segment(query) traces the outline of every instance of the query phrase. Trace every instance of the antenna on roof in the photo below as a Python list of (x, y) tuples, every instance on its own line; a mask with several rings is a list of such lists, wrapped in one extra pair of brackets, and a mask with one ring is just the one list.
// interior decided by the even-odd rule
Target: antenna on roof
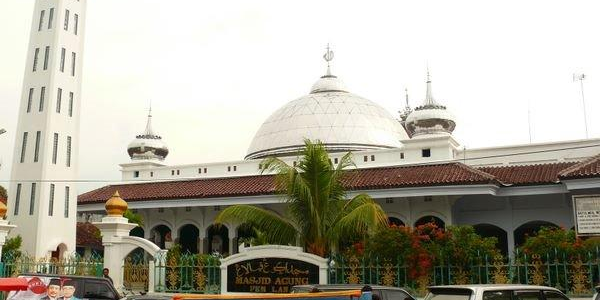
[(530, 145), (532, 142), (531, 126), (530, 105), (530, 100), (528, 100), (527, 114), (528, 122), (529, 141)]
[(583, 81), (586, 77), (586, 75), (582, 73), (580, 74), (574, 73), (573, 76), (573, 80), (574, 82), (578, 80), (580, 81), (581, 92), (582, 102), (583, 111), (585, 128), (585, 134), (586, 138), (588, 138), (588, 134), (587, 119), (586, 109), (584, 93)]

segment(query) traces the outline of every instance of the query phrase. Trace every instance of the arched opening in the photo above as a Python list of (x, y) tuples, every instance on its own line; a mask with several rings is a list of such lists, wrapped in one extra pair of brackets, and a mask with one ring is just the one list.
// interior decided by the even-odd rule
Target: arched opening
[(223, 254), (229, 252), (228, 228), (223, 225), (218, 226), (212, 225), (207, 229), (208, 247), (208, 253), (212, 253), (217, 252)]
[[(140, 262), (145, 260), (145, 252), (142, 248), (138, 247), (132, 251), (128, 254), (126, 259), (128, 258), (133, 262)], [(139, 237), (144, 238), (144, 230), (142, 227), (138, 226), (131, 230), (129, 234), (131, 236)]]
[(62, 259), (67, 250), (67, 246), (63, 243), (62, 243), (58, 245), (55, 250), (51, 252), (51, 258), (57, 259)]
[(429, 215), (425, 216), (420, 218), (416, 221), (414, 226), (416, 227), (429, 223), (433, 223), (439, 228), (444, 229), (445, 227), (445, 222), (441, 219), (435, 216)]
[(497, 242), (496, 247), (501, 251), (502, 255), (506, 257), (508, 253), (508, 247), (507, 232), (501, 228), (497, 226), (489, 224), (478, 224), (473, 226), (476, 233), (483, 237), (493, 237), (497, 238)]
[(154, 227), (151, 231), (149, 240), (153, 242), (162, 249), (167, 249), (167, 245), (168, 247), (172, 243), (171, 234), (171, 229), (165, 225), (159, 225)]
[(388, 222), (390, 226), (394, 225), (395, 226), (405, 226), (405, 223), (400, 220), (399, 218), (393, 217), (388, 217)]
[(238, 245), (243, 243), (245, 247), (247, 247), (253, 245), (258, 245), (256, 244), (261, 242), (257, 240), (257, 234), (254, 228), (251, 224), (247, 223), (243, 223), (237, 227), (237, 243)]
[(181, 245), (181, 249), (182, 253), (190, 253), (197, 254), (198, 252), (199, 229), (195, 225), (191, 224), (186, 224), (179, 229), (179, 244)]
[(558, 226), (550, 222), (545, 221), (541, 221), (533, 221), (523, 224), (514, 230), (514, 235), (515, 247), (521, 246), (529, 236), (535, 236), (539, 230), (543, 227), (558, 228)]

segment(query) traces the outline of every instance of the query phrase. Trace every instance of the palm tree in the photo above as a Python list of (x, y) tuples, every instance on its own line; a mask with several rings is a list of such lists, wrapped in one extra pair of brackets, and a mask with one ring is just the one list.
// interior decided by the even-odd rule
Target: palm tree
[(301, 245), (309, 252), (323, 257), (330, 251), (336, 251), (339, 243), (344, 237), (357, 236), (372, 233), (376, 228), (387, 224), (387, 216), (379, 205), (366, 194), (359, 194), (348, 201), (342, 180), (346, 174), (345, 169), (354, 165), (350, 153), (345, 154), (336, 166), (332, 164), (326, 149), (320, 141), (313, 142), (305, 140), (305, 148), (301, 151), (302, 159), (294, 166), (290, 166), (277, 157), (267, 158), (264, 162), (265, 170), (276, 173), (276, 185), (281, 193), (285, 195), (287, 210), (285, 217), (271, 211), (251, 205), (237, 205), (226, 208), (217, 217), (214, 223), (249, 223), (267, 236), (267, 240), (274, 244)]

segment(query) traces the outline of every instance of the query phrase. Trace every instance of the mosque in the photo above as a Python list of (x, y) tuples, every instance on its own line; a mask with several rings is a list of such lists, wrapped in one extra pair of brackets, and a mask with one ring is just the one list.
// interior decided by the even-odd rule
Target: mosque
[(349, 194), (366, 193), (378, 201), (394, 224), (414, 226), (433, 221), (441, 227), (456, 224), (472, 224), (480, 235), (497, 237), (502, 253), (510, 253), (530, 234), (543, 226), (574, 227), (572, 195), (600, 194), (600, 139), (590, 139), (473, 149), (464, 149), (452, 134), (458, 122), (448, 108), (433, 97), (431, 77), (427, 74), (425, 94), (421, 104), (413, 109), (407, 105), (397, 118), (373, 101), (354, 94), (330, 70), (333, 52), (328, 49), (324, 57), (327, 63), (327, 72), (315, 82), (308, 94), (289, 102), (271, 114), (258, 129), (243, 160), (175, 165), (167, 165), (163, 162), (169, 151), (167, 145), (151, 126), (152, 116), (149, 112), (145, 130), (126, 147), (131, 161), (120, 165), (123, 183), (107, 186), (79, 195), (77, 209), (79, 221), (90, 221), (103, 212), (105, 201), (117, 190), (133, 209), (144, 218), (144, 226), (133, 229), (132, 234), (150, 239), (165, 249), (178, 242), (185, 250), (197, 253), (237, 253), (239, 240), (248, 234), (240, 224), (213, 225), (214, 217), (225, 207), (237, 204), (259, 205), (280, 214), (286, 210), (281, 197), (276, 194), (272, 174), (262, 174), (262, 159), (271, 156), (278, 156), (291, 165), (295, 165), (304, 139), (320, 140), (328, 150), (334, 164), (350, 150), (356, 165), (346, 183)]
[(334, 164), (350, 150), (356, 165), (345, 182), (349, 194), (366, 193), (378, 201), (394, 224), (413, 226), (433, 221), (441, 227), (456, 224), (471, 224), (482, 236), (497, 236), (501, 251), (509, 254), (531, 233), (543, 226), (574, 227), (573, 196), (600, 194), (600, 139), (590, 139), (473, 149), (465, 149), (452, 135), (456, 125), (461, 126), (449, 109), (433, 97), (431, 77), (427, 76), (425, 94), (421, 105), (411, 109), (407, 103), (397, 118), (376, 103), (352, 93), (330, 69), (333, 53), (329, 48), (324, 56), (327, 63), (325, 75), (317, 79), (308, 94), (289, 102), (269, 116), (258, 129), (243, 160), (167, 165), (164, 161), (170, 149), (152, 127), (152, 116), (149, 112), (145, 131), (126, 146), (131, 161), (121, 164), (122, 184), (108, 185), (77, 196), (80, 110), (81, 104), (82, 63), (87, 0), (35, 0), (16, 130), (16, 137), (7, 203), (7, 220), (15, 227), (9, 234), (23, 236), (22, 250), (38, 258), (61, 257), (77, 249), (94, 247), (102, 249), (91, 223), (104, 213), (104, 203), (117, 191), (144, 220), (144, 226), (132, 229), (131, 234), (147, 238), (165, 249), (179, 242), (185, 251), (197, 253), (237, 253), (239, 240), (249, 234), (241, 224), (212, 225), (215, 217), (223, 207), (238, 204), (259, 205), (279, 214), (284, 214), (285, 206), (274, 187), (273, 174), (264, 173), (263, 158), (277, 155), (290, 165), (295, 165), (304, 139), (319, 140), (325, 145)]

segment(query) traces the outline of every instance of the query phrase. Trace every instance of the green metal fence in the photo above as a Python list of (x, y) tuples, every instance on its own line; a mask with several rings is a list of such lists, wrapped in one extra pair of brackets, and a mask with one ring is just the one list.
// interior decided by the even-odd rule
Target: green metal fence
[(600, 278), (600, 262), (598, 253), (588, 253), (582, 256), (569, 256), (553, 251), (543, 256), (529, 256), (525, 254), (517, 253), (514, 258), (496, 257), (477, 257), (470, 259), (468, 263), (454, 264), (449, 261), (429, 267), (425, 273), (417, 276), (410, 274), (410, 266), (401, 261), (393, 263), (389, 260), (385, 260), (338, 256), (330, 259), (329, 276), (329, 283), (377, 284), (407, 288), (418, 295), (423, 295), (427, 286), (432, 285), (465, 284), (531, 284), (555, 287), (571, 295), (591, 295)]
[(93, 256), (86, 259), (75, 254), (70, 257), (62, 259), (36, 259), (27, 255), (7, 253), (3, 257), (3, 261), (0, 267), (0, 277), (15, 277), (21, 274), (30, 273), (46, 274), (69, 275), (84, 275), (101, 277), (103, 266), (102, 258), (98, 256)]
[(195, 293), (219, 293), (221, 281), (220, 270), (220, 262), (218, 257), (195, 254), (180, 254), (175, 255), (169, 255), (165, 258), (158, 257), (154, 259), (156, 263), (155, 270), (155, 291), (160, 292)]

